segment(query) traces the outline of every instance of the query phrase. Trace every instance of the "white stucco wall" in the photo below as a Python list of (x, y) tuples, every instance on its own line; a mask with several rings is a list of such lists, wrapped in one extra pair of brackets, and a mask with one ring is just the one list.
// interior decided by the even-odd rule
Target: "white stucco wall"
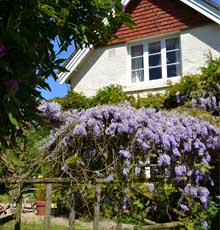
[[(73, 89), (78, 92), (82, 92), (88, 96), (93, 96), (98, 89), (110, 84), (119, 84), (123, 86), (126, 92), (131, 93), (141, 93), (148, 91), (163, 90), (163, 88), (166, 84), (166, 82), (151, 81), (150, 83), (143, 82), (137, 83), (131, 83), (130, 76), (130, 60), (128, 54), (129, 44), (121, 44), (97, 49), (91, 52), (87, 58), (79, 65), (77, 71), (72, 72), (71, 84)], [(180, 37), (181, 49), (182, 71), (182, 75), (198, 73), (200, 67), (205, 65), (207, 58), (207, 54), (210, 53), (215, 57), (219, 56), (220, 46), (220, 26), (214, 23), (207, 25), (187, 30), (181, 31), (179, 35)], [(179, 80), (176, 78), (172, 80)], [(146, 42), (149, 39), (145, 39)], [(137, 41), (133, 42), (137, 44)]]
[(214, 57), (218, 57), (220, 53), (219, 54), (220, 49), (219, 30), (219, 25), (213, 23), (208, 25), (183, 31), (182, 31), (180, 36), (181, 40), (181, 46), (182, 52), (181, 50), (182, 58), (182, 75), (198, 73), (200, 68), (200, 67), (205, 65), (207, 60), (207, 55), (210, 53)]
[(103, 48), (99, 48), (93, 51), (79, 67), (77, 71), (72, 74), (73, 76), (71, 80), (71, 84), (74, 90), (78, 92), (82, 92), (88, 96), (93, 96), (99, 88), (101, 88), (110, 84), (115, 84), (126, 85), (126, 81), (128, 66), (127, 48), (125, 44), (116, 45)]

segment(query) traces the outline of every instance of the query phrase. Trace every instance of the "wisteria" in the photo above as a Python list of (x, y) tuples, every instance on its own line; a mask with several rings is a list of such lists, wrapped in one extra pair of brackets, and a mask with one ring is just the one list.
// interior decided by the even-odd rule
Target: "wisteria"
[(184, 105), (186, 104), (190, 106), (188, 107), (204, 110), (211, 112), (218, 112), (219, 114), (220, 108), (220, 103), (219, 96), (220, 90), (220, 86), (217, 82), (215, 89), (216, 90), (210, 91), (204, 91), (198, 95), (193, 95), (196, 94), (192, 92), (188, 95), (181, 95), (180, 92), (177, 92), (176, 95), (176, 101), (178, 105)]
[[(51, 155), (61, 167), (65, 167), (65, 172), (73, 177), (78, 177), (82, 180), (82, 175), (86, 174), (89, 178), (93, 177), (106, 178), (107, 183), (116, 180), (129, 181), (129, 179), (135, 176), (145, 175), (146, 168), (153, 162), (156, 171), (153, 173), (158, 173), (165, 177), (170, 176), (172, 185), (178, 190), (183, 191), (181, 199), (182, 204), (176, 207), (185, 212), (189, 212), (191, 207), (188, 203), (191, 198), (205, 209), (207, 209), (209, 204), (210, 186), (213, 186), (213, 181), (210, 174), (210, 167), (215, 160), (212, 160), (213, 154), (217, 154), (220, 149), (220, 130), (211, 124), (200, 119), (192, 117), (186, 114), (179, 114), (175, 112), (157, 111), (153, 109), (135, 109), (126, 104), (118, 106), (108, 106), (96, 107), (80, 111), (75, 110), (62, 115), (63, 123), (60, 128), (51, 132), (50, 141), (47, 147)], [(61, 117), (61, 112), (60, 107), (55, 104), (51, 104), (50, 107), (45, 106), (40, 107), (51, 117)], [(148, 186), (150, 191), (156, 196), (157, 193), (156, 184), (150, 183)]]
[(46, 101), (41, 101), (43, 102), (39, 105), (38, 109), (42, 114), (43, 116), (47, 116), (48, 119), (55, 120), (60, 120), (61, 118), (61, 105), (58, 103), (53, 102), (49, 103)]

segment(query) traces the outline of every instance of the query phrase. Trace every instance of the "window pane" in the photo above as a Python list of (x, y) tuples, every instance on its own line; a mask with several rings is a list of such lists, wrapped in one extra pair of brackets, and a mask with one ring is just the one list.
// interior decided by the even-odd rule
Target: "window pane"
[(173, 38), (171, 39), (167, 39), (166, 42), (166, 50), (170, 50), (179, 49), (179, 38)]
[(180, 64), (176, 64), (178, 65), (173, 65), (167, 66), (167, 77), (169, 78), (177, 76), (180, 76)]
[(136, 71), (132, 71), (132, 82), (137, 82), (144, 81), (144, 70), (140, 70)]
[(153, 42), (148, 44), (148, 50), (149, 54), (151, 54), (161, 52), (161, 48), (160, 41), (156, 42)]
[(149, 65), (150, 67), (155, 66), (161, 65), (161, 54), (155, 54), (157, 55), (153, 55), (149, 56)]
[(131, 49), (131, 56), (134, 57), (139, 56), (143, 56), (143, 45), (138, 45), (136, 46), (132, 46)]
[(139, 58), (133, 58), (132, 61), (132, 70), (139, 69), (143, 68), (143, 58), (141, 57)]
[(153, 68), (149, 69), (149, 79), (152, 80), (161, 79), (162, 77), (162, 72), (161, 67), (156, 67), (158, 68)]
[(179, 51), (170, 51), (172, 52), (167, 52), (167, 64), (175, 63), (180, 61), (179, 55)]

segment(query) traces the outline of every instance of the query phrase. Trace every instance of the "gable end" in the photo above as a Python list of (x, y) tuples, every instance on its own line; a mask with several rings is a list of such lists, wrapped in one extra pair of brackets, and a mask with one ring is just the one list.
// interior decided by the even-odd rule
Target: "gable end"
[(182, 3), (178, 0), (135, 0), (137, 1), (132, 1), (126, 6), (126, 11), (132, 15), (133, 19), (136, 24), (132, 29), (130, 29), (123, 25), (119, 28), (115, 34), (121, 39), (119, 40), (113, 40), (112, 44), (120, 43), (138, 39), (143, 38), (159, 35), (172, 32), (176, 32), (182, 30), (206, 24), (213, 22), (212, 21), (195, 10), (188, 6)]

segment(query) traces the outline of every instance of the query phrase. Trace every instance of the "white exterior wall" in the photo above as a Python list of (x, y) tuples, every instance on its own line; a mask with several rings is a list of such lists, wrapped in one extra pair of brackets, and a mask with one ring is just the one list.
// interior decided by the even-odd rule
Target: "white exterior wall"
[[(130, 77), (130, 69), (129, 46), (133, 43), (121, 44), (98, 49), (94, 50), (78, 68), (78, 70), (73, 72), (72, 75), (71, 84), (73, 89), (78, 92), (82, 92), (87, 96), (93, 96), (98, 89), (110, 84), (118, 84), (123, 86), (126, 92), (135, 94), (140, 93), (157, 91), (163, 90), (166, 85), (166, 82), (158, 82), (154, 85), (146, 82), (132, 83)], [(207, 25), (187, 30), (181, 31), (180, 35), (182, 70), (182, 75), (198, 73), (201, 66), (204, 66), (207, 60), (207, 56), (210, 52), (215, 57), (219, 56), (220, 46), (220, 26), (214, 23)], [(136, 40), (133, 44), (137, 44)], [(153, 81), (149, 82), (153, 84)], [(147, 41), (148, 39), (142, 40)]]
[(128, 60), (127, 53), (128, 53), (126, 45), (122, 44), (123, 45), (116, 45), (103, 48), (99, 48), (93, 51), (85, 61), (78, 67), (78, 71), (74, 72), (71, 80), (71, 84), (73, 89), (78, 92), (82, 92), (88, 96), (93, 96), (99, 88), (101, 88), (110, 84), (114, 84), (125, 85), (127, 84), (126, 79), (128, 67)]
[(219, 25), (213, 23), (208, 25), (187, 30), (181, 32), (181, 46), (182, 52), (181, 50), (182, 58), (182, 75), (199, 73), (200, 66), (201, 67), (205, 65), (207, 60), (207, 56), (209, 53), (214, 57), (218, 57), (220, 53), (219, 54), (220, 48), (219, 29)]

